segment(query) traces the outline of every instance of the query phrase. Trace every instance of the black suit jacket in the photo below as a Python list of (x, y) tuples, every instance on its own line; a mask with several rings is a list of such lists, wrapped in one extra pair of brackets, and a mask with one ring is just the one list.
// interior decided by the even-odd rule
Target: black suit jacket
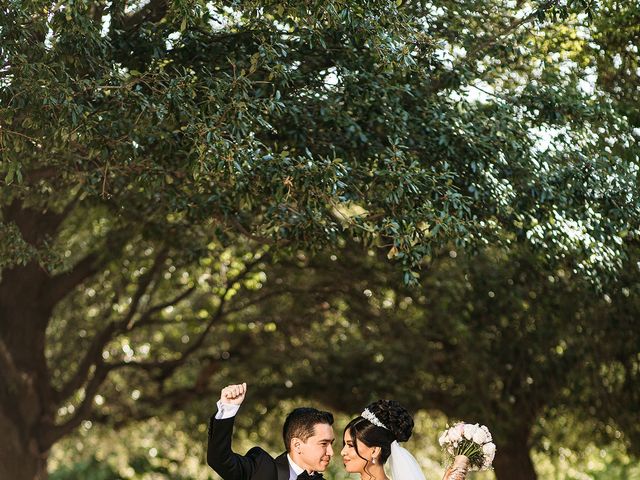
[(207, 463), (225, 480), (289, 480), (289, 463), (285, 452), (275, 459), (260, 447), (253, 447), (243, 456), (232, 451), (231, 442), (235, 417), (219, 420), (212, 416), (209, 423), (208, 438)]

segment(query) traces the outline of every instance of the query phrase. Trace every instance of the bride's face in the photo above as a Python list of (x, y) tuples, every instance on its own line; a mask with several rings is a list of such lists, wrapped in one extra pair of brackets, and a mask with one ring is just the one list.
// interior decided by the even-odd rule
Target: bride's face
[[(372, 448), (368, 447), (358, 440), (352, 438), (349, 431), (345, 431), (343, 439), (344, 445), (341, 454), (346, 471), (350, 473), (357, 473), (364, 474), (367, 463), (371, 466)], [(356, 453), (355, 442), (357, 442), (357, 447), (358, 451)]]

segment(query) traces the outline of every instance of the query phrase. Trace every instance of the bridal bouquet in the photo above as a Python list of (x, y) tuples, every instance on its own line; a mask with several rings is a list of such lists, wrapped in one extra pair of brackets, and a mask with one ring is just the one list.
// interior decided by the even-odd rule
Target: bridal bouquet
[(469, 424), (460, 422), (443, 432), (439, 438), (439, 442), (449, 460), (452, 465), (458, 456), (465, 456), (468, 460), (468, 467), (472, 470), (485, 470), (490, 468), (496, 452), (496, 447), (492, 440), (491, 434), (486, 426), (477, 424)]

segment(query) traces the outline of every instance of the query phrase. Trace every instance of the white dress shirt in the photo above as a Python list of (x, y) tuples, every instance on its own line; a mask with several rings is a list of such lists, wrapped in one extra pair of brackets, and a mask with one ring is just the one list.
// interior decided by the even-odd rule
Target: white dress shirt
[(217, 405), (218, 410), (215, 416), (215, 419), (225, 419), (233, 417), (236, 415), (239, 409), (240, 405), (223, 403), (221, 400), (218, 400)]

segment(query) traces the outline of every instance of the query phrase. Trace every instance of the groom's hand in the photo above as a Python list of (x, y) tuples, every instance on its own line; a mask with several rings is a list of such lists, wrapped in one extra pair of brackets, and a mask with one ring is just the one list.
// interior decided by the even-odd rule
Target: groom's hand
[(222, 403), (240, 405), (243, 401), (245, 397), (247, 388), (246, 382), (241, 384), (231, 385), (226, 387), (221, 390), (221, 395), (220, 400)]

